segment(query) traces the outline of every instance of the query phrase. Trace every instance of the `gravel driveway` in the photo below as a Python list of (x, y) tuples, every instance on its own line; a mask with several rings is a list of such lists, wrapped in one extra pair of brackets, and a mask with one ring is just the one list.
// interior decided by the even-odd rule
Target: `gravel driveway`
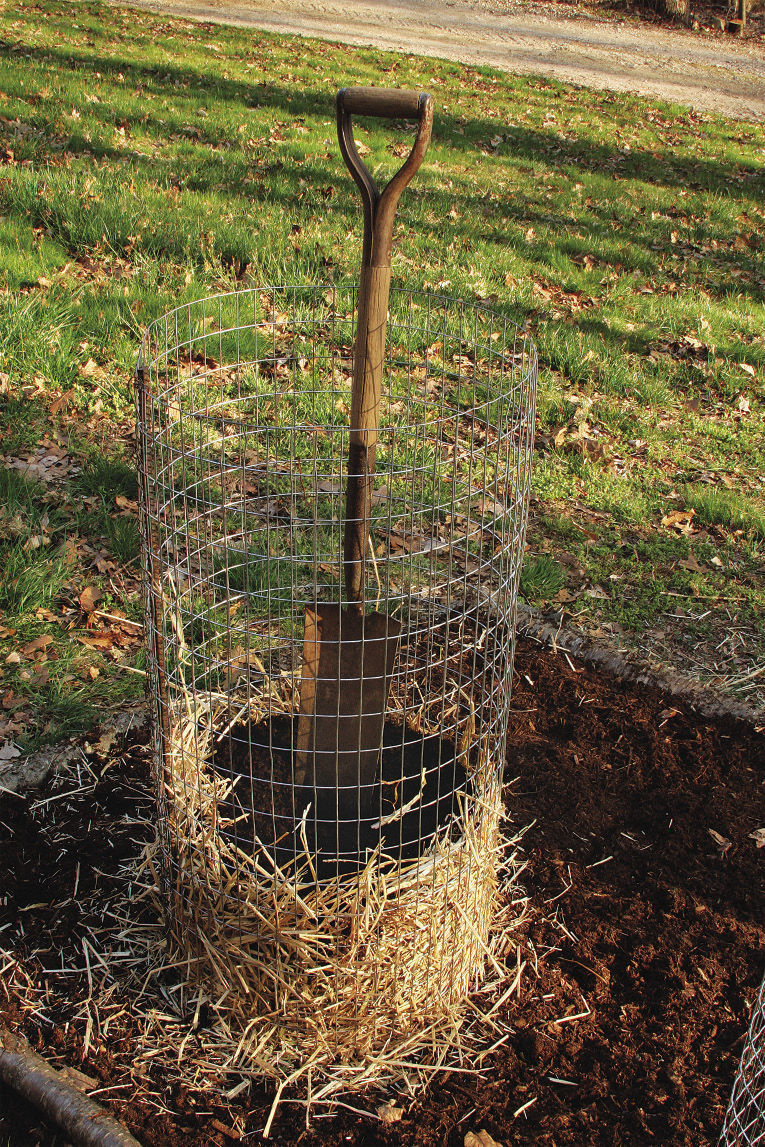
[(705, 111), (716, 111), (735, 118), (765, 122), (765, 51), (762, 43), (732, 40), (729, 36), (644, 25), (630, 21), (602, 20), (557, 4), (519, 4), (510, 0), (343, 0), (137, 0), (131, 6), (195, 19), (317, 37), (322, 39), (488, 65), (519, 73), (535, 73), (582, 85), (664, 98)]

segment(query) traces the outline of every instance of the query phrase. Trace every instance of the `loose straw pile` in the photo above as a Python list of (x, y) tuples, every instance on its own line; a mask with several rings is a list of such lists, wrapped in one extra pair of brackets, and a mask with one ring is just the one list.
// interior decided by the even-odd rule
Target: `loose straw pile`
[(213, 769), (214, 743), (231, 708), (186, 695), (171, 703), (169, 749), (161, 766), (165, 815), (160, 826), (159, 862), (173, 963), (184, 965), (187, 982), (210, 1002), (229, 1048), (225, 1069), (270, 1078), (277, 1083), (277, 1103), (283, 1089), (311, 1091), (314, 1101), (373, 1084), (427, 1076), (448, 1062), (452, 1063), (467, 999), (484, 982), (487, 971), (506, 979), (507, 973), (495, 956), (489, 934), (497, 906), (502, 807), (496, 771), (479, 742), (476, 748), (471, 790), (481, 796), (460, 795), (459, 832), (441, 833), (420, 858), (398, 864), (374, 851), (359, 872), (318, 879), (304, 833), (302, 857), (281, 866), (265, 844), (245, 853), (232, 838), (231, 782)]

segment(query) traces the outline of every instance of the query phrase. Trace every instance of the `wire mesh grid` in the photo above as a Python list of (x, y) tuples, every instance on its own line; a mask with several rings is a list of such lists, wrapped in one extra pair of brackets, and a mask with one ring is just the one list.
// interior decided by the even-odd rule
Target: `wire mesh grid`
[(764, 977), (754, 1006), (720, 1140), (721, 1147), (752, 1147), (756, 1144), (765, 1144), (765, 981)]
[(301, 768), (297, 744), (307, 610), (343, 600), (343, 532), (356, 288), (311, 286), (253, 289), (194, 302), (169, 313), (149, 327), (138, 358), (137, 393), (150, 691), (155, 704), (155, 754), (161, 882), (173, 941), (241, 1020), (237, 1057), (283, 1080), (311, 1065), (354, 1062), (361, 1081), (380, 1064), (381, 1048), (399, 1056), (440, 1015), (451, 1017), (481, 974), (495, 899), (501, 787), (514, 647), (514, 618), (528, 504), (536, 383), (536, 350), (507, 320), (480, 306), (395, 289), (391, 294), (364, 604), (402, 627), (373, 761), (360, 760), (350, 791), (316, 782), (320, 769)]

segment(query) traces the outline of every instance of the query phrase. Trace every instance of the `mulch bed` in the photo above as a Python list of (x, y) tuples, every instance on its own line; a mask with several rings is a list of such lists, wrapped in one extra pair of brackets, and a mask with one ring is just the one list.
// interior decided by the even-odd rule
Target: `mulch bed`
[[(415, 1101), (402, 1096), (403, 1118), (390, 1126), (348, 1111), (314, 1117), (307, 1129), (304, 1110), (287, 1104), (278, 1110), (271, 1136), (274, 1143), (461, 1147), (466, 1131), (484, 1128), (500, 1143), (596, 1146), (653, 1142), (676, 1145), (714, 1142), (719, 1133), (746, 1027), (764, 966), (761, 888), (765, 853), (750, 834), (765, 826), (765, 737), (747, 724), (699, 719), (658, 692), (624, 685), (527, 641), (518, 644), (508, 762), (507, 802), (515, 828), (533, 823), (523, 840), (528, 866), (521, 879), (531, 904), (520, 938), (527, 964), (520, 998), (509, 1005), (513, 1033), (481, 1076), (447, 1075)], [(150, 808), (147, 747), (134, 743), (118, 758), (87, 757), (86, 799), (34, 804), (7, 796), (0, 802), (0, 948), (19, 957), (42, 948), (25, 966), (55, 967), (62, 949), (76, 950), (90, 923), (80, 904), (97, 887), (107, 888), (119, 861), (134, 855), (142, 842), (135, 811)], [(271, 1103), (271, 1094), (253, 1091), (245, 1099), (227, 1101), (154, 1078), (151, 1102), (131, 1074), (131, 1034), (139, 1021), (129, 1014), (116, 1018), (105, 1041), (96, 1037), (83, 1057), (83, 1002), (89, 987), (85, 975), (47, 978), (48, 993), (38, 1015), (22, 1008), (0, 974), (0, 1019), (21, 1026), (33, 1046), (60, 1066), (66, 1061), (107, 1089), (98, 1096), (147, 1147), (206, 1146), (258, 1141)], [(66, 1141), (9, 1092), (0, 1089), (0, 1143), (61, 1145)], [(374, 1112), (380, 1097), (351, 1097), (349, 1103)], [(38, 990), (46, 987), (46, 975), (37, 972)], [(56, 788), (34, 795), (44, 802)]]

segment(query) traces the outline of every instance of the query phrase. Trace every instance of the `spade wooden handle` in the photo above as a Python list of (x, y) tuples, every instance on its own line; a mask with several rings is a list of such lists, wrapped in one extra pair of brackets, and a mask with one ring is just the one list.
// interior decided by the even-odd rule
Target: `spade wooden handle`
[(372, 116), (384, 118), (394, 118), (403, 117), (410, 118), (419, 117), (421, 93), (402, 89), (385, 89), (370, 87), (351, 87), (340, 90), (338, 101), (342, 100), (344, 110), (349, 114)]
[[(430, 141), (433, 116), (432, 98), (426, 93), (372, 88), (345, 88), (337, 94), (338, 137), (343, 158), (361, 192), (364, 211), (364, 233), (353, 375), (344, 543), (344, 564), (346, 592), (349, 604), (362, 608), (378, 426), (391, 272), (390, 268), (393, 227), (396, 209), (401, 194), (420, 166)], [(417, 117), (418, 127), (415, 142), (404, 164), (381, 192), (360, 157), (353, 137), (352, 114), (390, 118)]]

